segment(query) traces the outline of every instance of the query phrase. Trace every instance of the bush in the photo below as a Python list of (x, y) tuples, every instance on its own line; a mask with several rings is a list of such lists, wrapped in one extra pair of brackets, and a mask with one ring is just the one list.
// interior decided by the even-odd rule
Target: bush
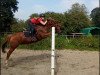
[[(56, 36), (56, 40), (55, 45), (56, 49), (72, 49), (87, 50), (94, 50), (94, 51), (99, 49), (99, 38), (97, 37), (87, 37), (73, 38), (67, 39), (63, 36)], [(51, 48), (51, 38), (49, 37), (50, 38), (43, 39), (43, 40), (36, 43), (34, 43), (28, 46), (23, 46), (25, 45), (21, 46), (20, 47), (20, 48), (24, 48), (36, 50), (50, 50)]]
[[(99, 37), (79, 37), (66, 39), (66, 37), (64, 36), (56, 36), (56, 37), (55, 41), (56, 39), (55, 45), (56, 49), (61, 49), (59, 50), (64, 49), (71, 49), (86, 50), (91, 50), (95, 51), (99, 50)], [(27, 49), (34, 50), (51, 50), (51, 37), (49, 37), (47, 38), (42, 40), (38, 42), (27, 45), (21, 45), (17, 48)], [(5, 38), (0, 37), (0, 41), (1, 41)]]
[(71, 48), (85, 50), (98, 50), (99, 48), (99, 38), (97, 37), (83, 37), (79, 38), (74, 38), (70, 39), (69, 47)]

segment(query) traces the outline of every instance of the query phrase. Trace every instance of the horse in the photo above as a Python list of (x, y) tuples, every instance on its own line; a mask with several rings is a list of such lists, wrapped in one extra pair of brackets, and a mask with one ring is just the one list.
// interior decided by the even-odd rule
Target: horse
[(12, 53), (19, 45), (24, 44), (28, 44), (37, 42), (48, 37), (48, 35), (49, 37), (51, 33), (50, 30), (52, 27), (55, 27), (55, 30), (58, 34), (61, 33), (61, 26), (59, 22), (53, 19), (47, 19), (47, 24), (43, 26), (44, 25), (36, 25), (35, 29), (36, 31), (36, 32), (34, 36), (34, 40), (33, 37), (30, 36), (26, 37), (24, 33), (25, 32), (20, 32), (12, 34), (10, 34), (6, 37), (5, 41), (2, 46), (2, 52), (5, 53), (6, 53), (5, 48), (7, 45), (8, 43), (10, 47), (9, 48), (9, 49), (7, 53), (6, 60), (5, 62), (6, 66), (8, 65), (8, 61), (10, 56)]

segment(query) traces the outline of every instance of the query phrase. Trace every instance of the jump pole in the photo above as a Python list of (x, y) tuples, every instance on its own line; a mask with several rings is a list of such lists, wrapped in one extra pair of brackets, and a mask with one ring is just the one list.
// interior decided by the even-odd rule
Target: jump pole
[(55, 27), (52, 27), (52, 35), (51, 48), (51, 75), (55, 75)]

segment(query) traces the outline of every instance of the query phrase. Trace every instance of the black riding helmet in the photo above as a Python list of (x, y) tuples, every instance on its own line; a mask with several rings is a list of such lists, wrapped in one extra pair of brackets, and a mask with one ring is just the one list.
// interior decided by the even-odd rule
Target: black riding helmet
[(40, 14), (39, 17), (45, 17), (45, 15), (44, 14)]

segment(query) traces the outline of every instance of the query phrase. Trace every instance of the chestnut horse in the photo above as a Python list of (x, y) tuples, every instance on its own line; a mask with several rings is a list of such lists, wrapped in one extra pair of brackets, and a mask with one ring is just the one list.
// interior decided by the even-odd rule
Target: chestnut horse
[(7, 36), (5, 41), (2, 46), (2, 52), (5, 53), (5, 51), (6, 53), (5, 48), (8, 43), (10, 46), (10, 48), (8, 52), (7, 53), (6, 59), (5, 63), (7, 67), (8, 61), (8, 60), (11, 54), (19, 45), (24, 44), (28, 44), (37, 42), (49, 36), (50, 34), (50, 29), (53, 27), (55, 27), (56, 32), (59, 33), (61, 32), (60, 27), (60, 23), (52, 19), (47, 19), (47, 24), (45, 26), (39, 25), (38, 24), (35, 28), (36, 32), (33, 39), (31, 36), (27, 37), (25, 36), (24, 32), (20, 32), (13, 34), (11, 34)]

